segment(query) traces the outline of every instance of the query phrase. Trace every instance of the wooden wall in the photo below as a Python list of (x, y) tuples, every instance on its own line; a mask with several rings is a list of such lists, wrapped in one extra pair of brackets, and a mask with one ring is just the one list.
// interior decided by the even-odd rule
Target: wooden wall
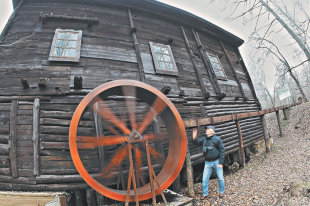
[[(84, 188), (88, 187), (79, 176), (72, 162), (68, 146), (68, 134), (70, 121), (76, 107), (83, 97), (92, 89), (110, 80), (123, 79), (143, 80), (160, 90), (163, 86), (170, 86), (171, 90), (168, 96), (176, 106), (183, 118), (198, 118), (208, 116), (215, 116), (243, 112), (256, 111), (260, 109), (246, 69), (243, 64), (237, 63), (240, 56), (235, 42), (225, 41), (209, 34), (205, 32), (208, 28), (201, 29), (187, 23), (185, 17), (179, 21), (170, 19), (165, 15), (160, 15), (161, 8), (154, 7), (152, 11), (141, 8), (130, 10), (136, 31), (131, 30), (128, 8), (110, 5), (76, 4), (61, 2), (49, 2), (29, 1), (25, 0), (21, 7), (16, 13), (15, 21), (10, 25), (7, 35), (2, 39), (2, 43), (0, 60), (0, 173), (0, 189), (33, 190), (64, 190)], [(80, 63), (56, 62), (48, 62), (48, 57), (54, 34), (56, 28), (83, 30)], [(216, 93), (204, 62), (194, 38), (192, 29), (198, 32), (204, 51), (221, 56), (220, 60), (227, 76), (227, 80), (217, 80), (222, 92), (226, 94), (225, 98), (220, 100), (216, 97)], [(156, 74), (149, 46), (150, 41), (166, 44), (170, 44), (178, 70), (178, 76)], [(222, 138), (228, 155), (238, 150), (238, 134), (234, 122), (216, 125), (218, 135)], [(240, 121), (244, 137), (244, 143), (247, 147), (259, 139), (263, 138), (262, 122), (257, 117)], [(39, 116), (39, 160), (40, 170), (38, 174), (34, 175), (34, 167), (35, 163), (33, 143), (33, 105), (35, 97), (40, 99)], [(62, 15), (81, 18), (96, 18), (100, 23), (88, 27), (86, 23), (50, 20), (43, 24), (39, 18), (41, 14), (52, 15)], [(187, 130), (193, 165), (202, 162), (202, 156), (200, 148), (195, 146), (191, 143), (191, 130)], [(85, 133), (95, 133), (91, 117), (85, 120)], [(81, 76), (83, 80), (82, 89), (74, 89), (74, 76)], [(39, 88), (38, 83), (41, 79), (45, 79), (47, 84), (46, 88)], [(192, 55), (186, 45), (186, 41), (182, 32), (182, 25), (192, 53)], [(21, 79), (29, 82), (29, 88), (22, 88)], [(212, 96), (207, 100), (203, 94), (202, 87)], [(135, 32), (139, 47), (135, 47), (132, 34)], [(96, 160), (95, 153), (88, 159), (91, 165)], [(242, 96), (241, 89), (243, 90), (246, 98), (235, 99)], [(221, 42), (228, 54), (226, 58)], [(238, 84), (237, 77), (241, 83), (242, 89)], [(98, 172), (95, 167), (92, 172)], [(219, 38), (223, 34), (217, 33)], [(140, 73), (139, 68), (143, 69)]]

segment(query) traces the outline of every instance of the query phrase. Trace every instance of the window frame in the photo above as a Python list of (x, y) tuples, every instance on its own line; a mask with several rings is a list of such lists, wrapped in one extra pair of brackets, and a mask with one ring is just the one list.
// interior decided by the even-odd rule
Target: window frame
[[(175, 61), (170, 45), (160, 44), (162, 43), (149, 42), (152, 56), (153, 57), (153, 61), (155, 66), (155, 72), (159, 74), (173, 75), (176, 76), (178, 75), (178, 70)], [(162, 47), (166, 48), (169, 54), (170, 60), (171, 60), (170, 63), (173, 67), (173, 69), (171, 70), (161, 69), (159, 63), (162, 62), (158, 60), (156, 54), (155, 48), (153, 47)]]
[[(224, 68), (221, 62), (219, 57), (217, 55), (206, 52), (205, 52), (208, 58), (212, 69), (217, 79), (223, 80), (227, 80), (227, 76)], [(217, 73), (212, 63), (215, 63), (211, 60), (212, 58), (216, 58), (217, 61), (216, 64), (220, 66), (221, 71), (223, 72), (224, 76), (220, 76), (215, 73)]]
[[(48, 60), (51, 61), (57, 61), (74, 62), (79, 62), (80, 58), (81, 44), (82, 34), (82, 30), (63, 29), (61, 29), (57, 28), (55, 31), (52, 44), (51, 47)], [(56, 44), (58, 39), (58, 34), (61, 33), (77, 33), (78, 35), (76, 42), (75, 55), (76, 56), (58, 56), (54, 55), (54, 52), (56, 48)], [(67, 48), (69, 47), (65, 47), (63, 48)], [(68, 42), (68, 39), (67, 40)]]

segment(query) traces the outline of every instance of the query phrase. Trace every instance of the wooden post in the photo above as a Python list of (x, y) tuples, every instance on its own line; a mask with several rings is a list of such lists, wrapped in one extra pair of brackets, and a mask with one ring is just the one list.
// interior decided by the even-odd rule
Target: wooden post
[[(187, 146), (186, 156), (185, 158), (186, 164), (187, 181), (188, 190), (188, 194), (190, 197), (194, 197), (195, 196), (194, 185), (193, 171), (191, 162), (190, 155), (189, 146)], [(188, 139), (187, 141), (187, 145), (188, 145)]]
[(201, 57), (203, 61), (203, 63), (207, 71), (209, 78), (217, 96), (217, 97), (221, 97), (222, 96), (221, 91), (221, 89), (218, 83), (217, 79), (209, 61), (207, 57), (206, 59), (206, 53), (205, 55), (204, 49), (199, 37), (198, 33), (192, 28), (192, 33), (194, 37), (196, 43)]
[(269, 153), (270, 151), (269, 143), (269, 139), (267, 130), (267, 126), (266, 122), (265, 115), (261, 115), (261, 116), (260, 118), (263, 126), (264, 136), (266, 151), (266, 153)]
[(89, 189), (86, 191), (86, 195), (87, 205), (90, 206), (97, 206), (96, 195), (95, 191), (93, 189)]
[(276, 111), (276, 115), (278, 123), (278, 124), (280, 135), (281, 138), (283, 136), (282, 131), (281, 120), (280, 119), (279, 110)]
[(134, 196), (136, 204), (136, 206), (139, 206), (139, 202), (137, 192), (136, 182), (135, 178), (134, 169), (133, 160), (132, 151), (132, 147), (131, 143), (128, 143), (128, 147), (129, 159), (130, 165), (128, 181), (127, 187), (126, 200), (125, 205), (128, 206), (129, 204), (130, 193), (131, 183), (132, 182), (134, 190)]
[(209, 98), (210, 97), (210, 93), (206, 90), (204, 83), (202, 79), (202, 75), (201, 75), (199, 70), (198, 67), (197, 63), (195, 59), (195, 56), (189, 43), (188, 39), (184, 30), (183, 26), (181, 26), (181, 29), (186, 46), (191, 59), (193, 65), (196, 73), (197, 79), (198, 77), (199, 84), (201, 88), (203, 95), (205, 98)]
[(82, 190), (76, 190), (74, 191), (75, 197), (75, 205), (78, 206), (84, 206), (84, 199)]
[(180, 174), (179, 174), (172, 184), (171, 186), (171, 190), (177, 193), (180, 192), (180, 188), (181, 190), (180, 185), (181, 187), (180, 178)]
[(240, 126), (240, 122), (239, 120), (235, 120), (235, 121), (237, 128), (239, 139), (239, 147), (242, 158), (242, 167), (246, 166), (245, 165), (245, 153), (244, 149), (243, 140), (242, 131)]
[(287, 108), (283, 108), (283, 111), (282, 109), (284, 116), (284, 120), (288, 120)]
[(37, 97), (34, 101), (33, 108), (33, 134), (32, 138), (33, 142), (33, 151), (34, 163), (34, 167), (33, 172), (34, 176), (39, 176), (40, 174), (40, 162), (39, 143), (39, 126), (40, 118), (39, 113), (40, 105), (40, 101)]
[(17, 119), (18, 101), (13, 99), (11, 107), (10, 120), (10, 131), (9, 135), (10, 153), (10, 165), (11, 173), (12, 177), (16, 178), (18, 177), (16, 152), (17, 136), (17, 132), (16, 134), (17, 128)]
[(131, 32), (132, 37), (134, 46), (137, 59), (139, 73), (140, 81), (145, 82), (144, 71), (141, 55), (140, 51), (140, 47), (138, 42), (136, 33), (137, 29), (134, 26), (133, 20), (132, 17), (131, 11), (132, 10), (128, 9), (128, 13), (129, 21)]
[(154, 180), (152, 175), (151, 166), (152, 168), (151, 162), (148, 146), (148, 142), (145, 143), (147, 155), (148, 167), (150, 182), (151, 189), (152, 199), (152, 205), (155, 206), (156, 204), (156, 198), (155, 191)]

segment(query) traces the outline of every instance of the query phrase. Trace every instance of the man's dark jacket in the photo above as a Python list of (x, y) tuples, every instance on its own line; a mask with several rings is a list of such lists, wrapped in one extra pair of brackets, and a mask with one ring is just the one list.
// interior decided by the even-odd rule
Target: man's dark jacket
[(214, 161), (218, 159), (219, 159), (219, 164), (223, 165), (224, 162), (225, 152), (224, 146), (222, 141), (219, 136), (213, 135), (210, 137), (208, 137), (204, 136), (195, 140), (194, 141), (195, 144), (200, 145), (203, 147), (202, 150), (206, 161)]

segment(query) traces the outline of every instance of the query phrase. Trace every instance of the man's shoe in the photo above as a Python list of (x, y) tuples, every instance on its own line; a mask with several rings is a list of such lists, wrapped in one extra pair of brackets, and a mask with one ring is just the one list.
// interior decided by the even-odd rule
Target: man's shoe
[(208, 196), (201, 196), (200, 199), (201, 200), (207, 199)]
[(223, 199), (224, 197), (224, 193), (220, 193), (219, 196), (219, 198)]

